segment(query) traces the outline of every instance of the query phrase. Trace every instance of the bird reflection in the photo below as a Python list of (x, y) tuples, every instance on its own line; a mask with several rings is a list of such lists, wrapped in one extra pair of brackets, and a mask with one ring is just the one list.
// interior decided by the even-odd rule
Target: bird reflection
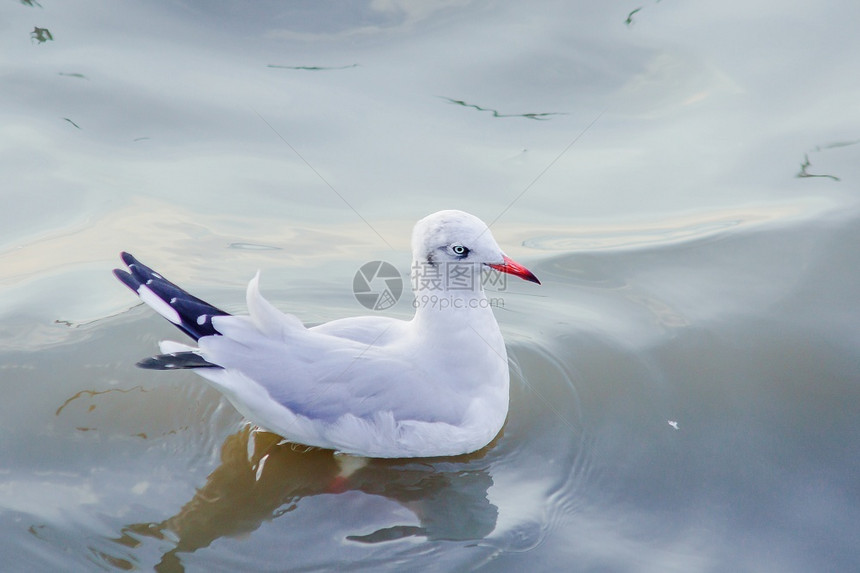
[[(381, 496), (399, 502), (416, 516), (420, 525), (395, 524), (373, 532), (346, 536), (348, 541), (370, 544), (417, 536), (429, 539), (467, 540), (484, 538), (495, 529), (498, 509), (488, 501), (487, 492), (493, 481), (486, 469), (470, 463), (481, 458), (492, 445), (474, 454), (429, 460), (367, 460), (335, 455), (329, 450), (311, 449), (285, 442), (277, 435), (248, 427), (226, 438), (221, 451), (221, 464), (207, 478), (206, 482), (177, 514), (159, 523), (139, 523), (128, 525), (114, 542), (133, 548), (141, 545), (140, 536), (172, 541), (174, 545), (156, 567), (156, 571), (183, 571), (179, 554), (191, 552), (208, 546), (221, 537), (234, 537), (254, 531), (266, 521), (283, 516), (296, 508), (303, 498), (314, 495), (355, 491)], [(357, 469), (348, 466), (360, 459)]]

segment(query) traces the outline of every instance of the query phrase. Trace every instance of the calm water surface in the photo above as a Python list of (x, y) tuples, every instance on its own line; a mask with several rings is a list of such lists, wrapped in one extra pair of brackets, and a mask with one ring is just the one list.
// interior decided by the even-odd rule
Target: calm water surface
[[(860, 569), (860, 311), (860, 160), (859, 4), (848, 0), (721, 2), (364, 2), (331, 8), (315, 2), (256, 2), (251, 6), (204, 2), (9, 1), (0, 6), (0, 165), (4, 208), (0, 212), (0, 551), (3, 570), (314, 571), (318, 570), (845, 571)], [(510, 283), (493, 293), (512, 362), (511, 410), (503, 433), (480, 453), (446, 459), (370, 461), (345, 483), (333, 482), (343, 458), (293, 445), (249, 427), (230, 405), (192, 373), (159, 374), (133, 368), (162, 338), (180, 336), (111, 277), (120, 250), (129, 250), (193, 292), (230, 311), (242, 312), (245, 282), (261, 268), (265, 295), (309, 324), (367, 312), (352, 295), (353, 274), (364, 261), (387, 260), (408, 274), (410, 225), (441, 208), (463, 208), (487, 220), (506, 252), (534, 270), (544, 284)], [(409, 317), (408, 294), (386, 314)]]

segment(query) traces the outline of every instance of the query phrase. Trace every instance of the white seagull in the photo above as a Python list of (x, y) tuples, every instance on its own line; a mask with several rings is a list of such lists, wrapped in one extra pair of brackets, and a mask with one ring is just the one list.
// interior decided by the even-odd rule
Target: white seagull
[(161, 355), (143, 360), (137, 365), (157, 370), (191, 368), (216, 388), (251, 422), (290, 441), (360, 456), (384, 458), (450, 456), (476, 451), (486, 445), (500, 432), (507, 415), (509, 400), (509, 373), (505, 343), (482, 287), (481, 272), (485, 266), (541, 284), (531, 272), (505, 255), (482, 220), (462, 211), (446, 210), (427, 216), (415, 225), (412, 237), (415, 316), (409, 321), (379, 316), (346, 317), (306, 329), (297, 317), (278, 311), (259, 292), (259, 273), (249, 283), (246, 294), (249, 316), (233, 316), (185, 292), (125, 252), (121, 256), (131, 272), (117, 269), (113, 273), (148, 305), (198, 342), (196, 347), (170, 341), (160, 342)]

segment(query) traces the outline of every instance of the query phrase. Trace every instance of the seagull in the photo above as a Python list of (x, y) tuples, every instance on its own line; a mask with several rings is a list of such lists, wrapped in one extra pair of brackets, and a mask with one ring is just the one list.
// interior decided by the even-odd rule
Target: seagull
[(114, 269), (115, 276), (135, 292), (141, 300), (196, 341), (196, 347), (170, 340), (159, 343), (161, 354), (138, 362), (139, 367), (158, 370), (191, 369), (222, 393), (247, 420), (292, 442), (362, 457), (389, 458), (452, 456), (480, 450), (496, 437), (505, 422), (509, 405), (509, 372), (504, 339), (482, 286), (482, 270), (486, 267), (540, 284), (533, 273), (504, 254), (484, 222), (463, 211), (447, 210), (429, 215), (416, 223), (412, 236), (412, 279), (415, 312), (411, 321), (376, 315), (344, 318), (307, 328), (297, 317), (281, 312), (260, 295), (259, 272), (249, 283), (245, 297), (249, 315), (232, 315), (184, 291), (127, 253), (120, 255), (128, 270)]

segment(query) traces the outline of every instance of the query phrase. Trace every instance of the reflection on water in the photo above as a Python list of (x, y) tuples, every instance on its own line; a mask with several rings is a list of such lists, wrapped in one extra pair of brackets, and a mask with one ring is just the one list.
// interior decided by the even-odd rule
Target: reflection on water
[(451, 98), (440, 96), (447, 101), (453, 104), (473, 109), (484, 112), (490, 112), (493, 118), (508, 118), (519, 117), (536, 120), (544, 120), (549, 119), (550, 116), (567, 115), (566, 113), (560, 112), (525, 113), (512, 114), (502, 113), (494, 109), (479, 106), (475, 104), (468, 103), (464, 101)]
[[(855, 343), (851, 308), (856, 281), (832, 281), (838, 269), (859, 269), (856, 249), (832, 250), (833, 245), (857, 245), (856, 218), (830, 215), (819, 220), (730, 227), (718, 240), (674, 240), (638, 248), (559, 253), (536, 264), (547, 290), (546, 297), (511, 297), (500, 317), (512, 359), (511, 410), (503, 435), (480, 454), (449, 459), (372, 461), (349, 473), (330, 451), (295, 449), (275, 435), (236, 427), (237, 414), (192, 375), (158, 379), (130, 367), (141, 351), (135, 335), (155, 327), (158, 318), (133, 310), (92, 326), (69, 330), (74, 337), (64, 344), (16, 359), (31, 370), (14, 374), (24, 388), (45, 378), (55, 362), (72, 372), (101, 372), (94, 382), (73, 377), (60, 381), (69, 389), (50, 401), (51, 433), (13, 441), (75, 451), (59, 456), (22, 501), (22, 478), (0, 480), (0, 504), (18, 513), (30, 539), (27, 555), (60, 554), (63, 546), (114, 569), (269, 569), (280, 567), (287, 551), (291, 568), (324, 569), (354, 564), (392, 568), (396, 565), (461, 570), (482, 566), (518, 572), (534, 554), (556, 569), (575, 556), (585, 569), (634, 570), (642, 562), (657, 563), (662, 571), (742, 570), (775, 542), (780, 548), (778, 564), (790, 570), (815, 570), (817, 541), (799, 549), (791, 541), (827, 526), (822, 517), (853, 495), (844, 471), (854, 461), (847, 451), (856, 438), (857, 359), (843, 349)], [(65, 497), (61, 510), (42, 512), (36, 499), (47, 490)], [(753, 532), (767, 540), (741, 552), (725, 553)], [(68, 469), (79, 458), (96, 466), (98, 471)], [(814, 498), (803, 497), (809, 475), (815, 476)], [(112, 357), (95, 368), (84, 368), (93, 356)], [(114, 376), (125, 391), (104, 391)], [(839, 531), (856, 532), (856, 526), (842, 520)], [(850, 563), (850, 552), (842, 550), (840, 564)], [(30, 454), (16, 458), (33, 464)]]
[(808, 154), (804, 154), (804, 160), (801, 164), (800, 170), (795, 177), (800, 178), (827, 178), (837, 182), (841, 181), (839, 177), (833, 175), (825, 174), (814, 174), (809, 172), (808, 170), (811, 165)]
[[(639, 6), (628, 13), (626, 18), (623, 23), (628, 26), (635, 24), (638, 17), (637, 15), (646, 7), (644, 6)], [(661, 0), (654, 0), (653, 4), (659, 3)]]
[(359, 64), (355, 63), (350, 65), (338, 66), (294, 66), (270, 64), (266, 67), (273, 68), (305, 71), (319, 71), (342, 70), (358, 67)]
[(228, 245), (228, 248), (234, 249), (253, 250), (282, 250), (282, 247), (271, 245), (267, 245), (254, 243), (240, 242), (233, 242)]
[(774, 203), (721, 211), (717, 210), (649, 221), (614, 222), (602, 225), (593, 223), (578, 225), (573, 235), (568, 229), (565, 235), (551, 235), (532, 238), (523, 241), (524, 246), (539, 250), (581, 252), (602, 249), (623, 249), (663, 245), (712, 237), (729, 231), (736, 227), (754, 227), (769, 223), (784, 222), (800, 216), (809, 216), (810, 212), (827, 206), (825, 201), (807, 201), (792, 203)]
[(65, 118), (61, 118), (70, 124), (74, 127), (78, 129), (81, 129), (81, 127), (76, 123), (72, 120), (64, 117)]
[(636, 14), (642, 10), (642, 7), (638, 7), (629, 12), (626, 19), (625, 20), (625, 24), (629, 26), (633, 24), (633, 18)]
[(35, 42), (41, 44), (50, 41), (54, 40), (53, 36), (49, 30), (45, 28), (34, 27), (34, 29), (31, 33), (31, 39)]
[(851, 141), (840, 141), (824, 145), (817, 146), (804, 155), (804, 160), (801, 164), (800, 170), (795, 177), (800, 178), (827, 178), (837, 182), (841, 181), (840, 177), (829, 174), (816, 174), (808, 172), (811, 165), (809, 157), (809, 153), (817, 153), (829, 150), (852, 146), (860, 143), (860, 140), (853, 140)]
[(174, 547), (164, 554), (156, 571), (182, 571), (180, 553), (189, 553), (208, 546), (218, 538), (239, 536), (256, 530), (265, 521), (282, 518), (297, 508), (304, 498), (325, 494), (338, 495), (353, 491), (386, 498), (400, 503), (414, 515), (418, 524), (392, 524), (371, 532), (357, 531), (344, 538), (349, 541), (370, 544), (410, 537), (421, 537), (431, 540), (473, 540), (485, 538), (495, 527), (498, 510), (487, 498), (487, 492), (494, 482), (485, 469), (470, 469), (467, 462), (481, 458), (482, 452), (460, 458), (461, 462), (397, 461), (367, 460), (355, 471), (343, 470), (352, 460), (347, 456), (336, 456), (331, 451), (315, 449), (284, 442), (280, 436), (247, 427), (228, 437), (221, 448), (221, 463), (177, 514), (161, 522), (128, 524), (114, 541), (129, 548), (139, 547), (141, 536), (169, 541)]

